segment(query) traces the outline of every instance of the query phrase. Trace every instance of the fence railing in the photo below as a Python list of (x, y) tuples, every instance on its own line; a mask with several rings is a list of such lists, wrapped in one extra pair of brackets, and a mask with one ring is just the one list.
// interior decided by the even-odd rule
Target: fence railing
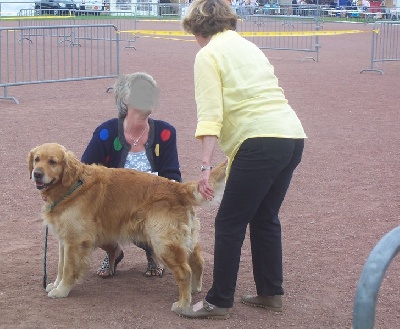
[(378, 72), (382, 74), (384, 73), (382, 69), (377, 68), (374, 64), (379, 62), (400, 61), (400, 21), (386, 21), (384, 22), (376, 22), (374, 26), (372, 37), (371, 50), (371, 56), (370, 67), (366, 69), (361, 70), (360, 74), (367, 71), (373, 71)]
[(305, 17), (286, 15), (249, 15), (239, 22), (237, 28), (238, 32), (265, 32), (267, 36), (246, 36), (246, 38), (256, 44), (259, 48), (264, 49), (287, 50), (300, 51), (317, 54), (314, 59), (311, 55), (304, 58), (318, 61), (319, 39), (318, 34), (312, 33), (321, 29), (320, 21), (312, 17)]
[(373, 329), (375, 322), (376, 304), (379, 290), (385, 273), (391, 262), (400, 250), (400, 227), (397, 227), (385, 235), (374, 248), (370, 254), (363, 268), (357, 287), (354, 305), (353, 316), (353, 329)]
[(95, 25), (72, 25), (0, 28), (0, 87), (3, 87), (4, 93), (0, 98), (11, 100), (18, 103), (17, 98), (8, 95), (8, 87), (22, 85), (55, 82), (72, 81), (107, 78), (119, 76), (119, 35), (118, 30), (114, 25), (102, 24)]
[[(231, 7), (242, 17), (253, 14), (278, 15), (295, 15), (300, 16), (345, 19), (356, 21), (373, 22), (377, 20), (399, 20), (400, 16), (400, 8), (380, 6), (362, 7), (364, 6), (342, 6), (322, 4), (278, 4), (278, 2), (271, 4), (267, 1), (260, 0), (258, 5), (241, 5), (235, 4)], [(71, 6), (68, 8), (52, 9), (47, 6), (41, 6), (39, 1), (30, 1), (24, 1), (6, 2), (0, 1), (0, 16), (7, 16), (11, 14), (10, 11), (11, 6), (16, 10), (21, 10), (19, 14), (26, 15), (57, 15), (61, 14), (86, 15), (102, 15), (108, 12), (131, 12), (138, 16), (149, 16), (161, 18), (172, 17), (179, 17), (183, 8), (187, 6), (185, 3), (159, 3), (140, 1), (135, 2), (129, 1), (112, 1), (105, 6), (93, 10), (92, 6), (86, 7), (83, 5)]]
[(234, 9), (240, 17), (244, 17), (248, 15), (290, 15), (308, 17), (321, 17), (322, 20), (346, 20), (366, 23), (383, 20), (398, 20), (400, 17), (400, 10), (395, 8), (381, 7), (376, 7), (348, 6), (334, 6), (310, 4), (299, 5), (289, 4), (279, 4), (270, 5), (268, 1), (266, 4), (257, 6), (243, 6), (235, 5)]
[(176, 18), (180, 17), (182, 8), (186, 6), (185, 4), (173, 3), (166, 4), (146, 2), (141, 2), (139, 3), (135, 3), (129, 4), (130, 6), (124, 10), (117, 9), (110, 11), (111, 10), (97, 11), (81, 10), (49, 9), (39, 9), (27, 8), (19, 10), (18, 16), (94, 16), (134, 16), (150, 18), (156, 18), (160, 19), (167, 18)]
[[(69, 15), (33, 15), (38, 11), (33, 9), (22, 9), (19, 16), (0, 18), (0, 22), (5, 22), (9, 26), (29, 27), (36, 26), (45, 26), (49, 27), (63, 25), (85, 25), (104, 24), (115, 25), (119, 31), (136, 30), (137, 28), (137, 18), (134, 12), (105, 12), (100, 15), (77, 15), (73, 12)], [(119, 41), (124, 43), (124, 48), (135, 48), (134, 43), (137, 37), (133, 34), (124, 34), (119, 36)], [(45, 30), (38, 30), (35, 32), (40, 33)], [(111, 38), (115, 38), (114, 34)]]

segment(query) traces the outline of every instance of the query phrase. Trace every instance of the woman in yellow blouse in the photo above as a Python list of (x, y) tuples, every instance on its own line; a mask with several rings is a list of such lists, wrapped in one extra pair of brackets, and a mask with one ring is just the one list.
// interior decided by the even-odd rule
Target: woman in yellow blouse
[(293, 172), (301, 160), (306, 135), (300, 121), (288, 102), (274, 72), (274, 68), (259, 48), (235, 32), (237, 16), (226, 0), (194, 0), (190, 6), (182, 24), (185, 31), (194, 35), (201, 48), (195, 58), (194, 71), (195, 95), (198, 121), (195, 136), (202, 141), (202, 162), (199, 189), (203, 196), (209, 199), (213, 198), (213, 188), (208, 184), (213, 155), (217, 142), (228, 159), (228, 175), (225, 193), (215, 220), (215, 239), (213, 283), (204, 300), (189, 308), (173, 310), (179, 315), (190, 318), (202, 318), (225, 319), (229, 317), (229, 310), (233, 305), (242, 244), (249, 224), (254, 278), (257, 294), (242, 296), (242, 302), (248, 305), (281, 311), (283, 290), (281, 227), (278, 214), (291, 180)]

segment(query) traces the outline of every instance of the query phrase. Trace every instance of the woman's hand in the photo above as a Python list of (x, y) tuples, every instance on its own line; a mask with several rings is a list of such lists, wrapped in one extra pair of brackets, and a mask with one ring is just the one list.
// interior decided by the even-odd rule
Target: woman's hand
[(201, 137), (202, 143), (202, 159), (201, 174), (198, 185), (199, 187), (199, 191), (205, 199), (211, 201), (214, 196), (214, 191), (212, 187), (209, 183), (209, 180), (212, 167), (211, 162), (215, 146), (217, 142), (217, 136), (210, 135), (206, 135)]
[(212, 187), (209, 183), (209, 179), (211, 170), (205, 170), (201, 172), (201, 174), (198, 185), (200, 194), (206, 199), (210, 201), (214, 198), (214, 191)]

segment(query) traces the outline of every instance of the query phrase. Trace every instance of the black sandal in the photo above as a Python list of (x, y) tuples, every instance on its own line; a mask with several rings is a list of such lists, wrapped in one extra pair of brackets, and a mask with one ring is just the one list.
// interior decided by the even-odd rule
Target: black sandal
[(147, 277), (154, 277), (154, 276), (158, 277), (162, 277), (164, 273), (164, 268), (160, 266), (157, 265), (154, 261), (155, 260), (149, 260), (148, 262), (148, 266), (146, 272), (143, 274)]

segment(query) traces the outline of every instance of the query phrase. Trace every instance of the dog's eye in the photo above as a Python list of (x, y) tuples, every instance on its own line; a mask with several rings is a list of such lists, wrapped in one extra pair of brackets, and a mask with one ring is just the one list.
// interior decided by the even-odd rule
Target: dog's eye
[(34, 157), (34, 162), (39, 162), (40, 160), (39, 156), (35, 156), (37, 157)]
[(55, 160), (51, 159), (49, 161), (50, 166), (51, 165), (56, 165), (57, 163)]

